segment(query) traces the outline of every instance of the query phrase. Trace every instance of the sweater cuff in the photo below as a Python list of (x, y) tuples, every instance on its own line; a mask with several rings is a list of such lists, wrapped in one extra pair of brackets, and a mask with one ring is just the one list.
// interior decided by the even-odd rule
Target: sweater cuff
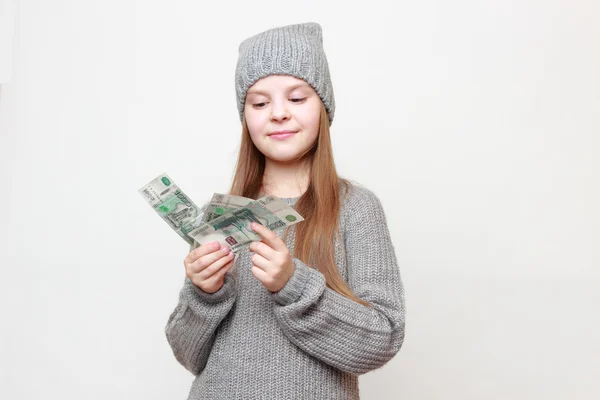
[(217, 303), (235, 296), (235, 289), (234, 280), (232, 276), (226, 276), (225, 281), (222, 287), (216, 292), (211, 294), (204, 291), (188, 279), (193, 291), (202, 302), (209, 303)]
[(298, 300), (305, 288), (311, 273), (311, 268), (306, 265), (301, 261), (295, 258), (293, 258), (295, 269), (293, 275), (282, 289), (271, 294), (274, 300), (279, 304), (283, 306), (290, 304)]

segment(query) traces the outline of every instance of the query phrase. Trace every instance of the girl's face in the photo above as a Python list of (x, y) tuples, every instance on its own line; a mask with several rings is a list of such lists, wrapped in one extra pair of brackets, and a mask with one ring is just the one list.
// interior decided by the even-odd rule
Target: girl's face
[[(261, 153), (271, 160), (282, 162), (295, 160), (306, 152), (312, 147), (318, 136), (320, 121), (321, 99), (313, 88), (303, 80), (288, 75), (270, 75), (255, 82), (247, 91), (244, 114), (248, 129), (252, 140)], [(285, 137), (278, 137), (273, 134), (280, 131), (290, 131), (294, 133)]]

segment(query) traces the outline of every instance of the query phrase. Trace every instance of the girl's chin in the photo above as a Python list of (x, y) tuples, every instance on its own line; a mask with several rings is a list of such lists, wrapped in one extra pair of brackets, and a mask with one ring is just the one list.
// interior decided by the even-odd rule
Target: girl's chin
[(275, 162), (284, 164), (289, 163), (291, 163), (297, 160), (301, 153), (287, 154), (283, 155), (280, 153), (276, 155), (272, 155), (266, 154), (266, 157)]

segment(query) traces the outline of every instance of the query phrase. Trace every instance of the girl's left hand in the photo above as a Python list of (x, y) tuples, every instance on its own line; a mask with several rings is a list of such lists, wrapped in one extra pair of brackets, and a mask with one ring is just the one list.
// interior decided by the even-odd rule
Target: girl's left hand
[(259, 242), (252, 242), (249, 246), (249, 250), (256, 253), (252, 257), (253, 266), (251, 270), (252, 274), (260, 281), (265, 288), (272, 292), (276, 292), (282, 289), (287, 283), (293, 274), (295, 269), (291, 254), (285, 243), (275, 233), (264, 226), (255, 222), (250, 225), (251, 229), (261, 236), (263, 240)]

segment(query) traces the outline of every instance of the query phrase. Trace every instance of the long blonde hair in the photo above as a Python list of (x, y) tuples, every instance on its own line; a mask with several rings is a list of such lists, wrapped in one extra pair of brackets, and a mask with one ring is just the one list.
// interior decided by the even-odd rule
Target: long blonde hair
[[(314, 259), (314, 264), (325, 277), (327, 287), (348, 298), (367, 306), (372, 306), (355, 295), (340, 274), (336, 265), (334, 247), (335, 234), (341, 239), (341, 235), (338, 229), (341, 202), (340, 183), (345, 187), (344, 193), (347, 193), (350, 185), (348, 181), (339, 177), (335, 167), (331, 142), (328, 115), (325, 106), (321, 102), (320, 122), (319, 133), (314, 145), (297, 160), (305, 156), (309, 158), (309, 184), (307, 189), (294, 205), (295, 210), (306, 219), (302, 223), (294, 225), (296, 230), (293, 256), (311, 267)], [(263, 176), (265, 168), (265, 157), (253, 143), (244, 117), (242, 123), (242, 135), (239, 154), (229, 194), (256, 199), (263, 186)], [(288, 227), (285, 232), (284, 242), (289, 232)]]

